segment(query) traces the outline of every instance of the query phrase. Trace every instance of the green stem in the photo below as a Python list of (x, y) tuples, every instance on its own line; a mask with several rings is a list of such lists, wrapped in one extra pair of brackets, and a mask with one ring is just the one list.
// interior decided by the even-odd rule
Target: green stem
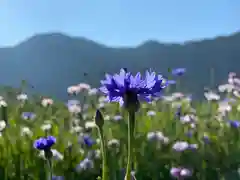
[(53, 176), (52, 169), (52, 164), (51, 159), (46, 160), (48, 161), (49, 171), (49, 180), (52, 180)]
[(134, 136), (135, 120), (135, 112), (133, 112), (129, 111), (128, 114), (129, 112), (128, 127), (128, 155), (127, 166), (125, 180), (131, 180), (132, 160), (133, 151), (133, 147), (132, 144), (133, 146)]
[(98, 127), (98, 131), (99, 133), (101, 146), (102, 160), (102, 180), (108, 180), (109, 178), (108, 174), (109, 174), (108, 166), (107, 161), (107, 156), (105, 142), (102, 128)]

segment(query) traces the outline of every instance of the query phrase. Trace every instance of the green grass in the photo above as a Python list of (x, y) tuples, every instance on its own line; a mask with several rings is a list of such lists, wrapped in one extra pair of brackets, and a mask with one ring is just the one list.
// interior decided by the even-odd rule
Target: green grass
[[(238, 170), (240, 162), (240, 132), (238, 128), (230, 127), (227, 120), (238, 120), (240, 115), (237, 109), (238, 101), (231, 104), (232, 110), (220, 120), (216, 120), (218, 106), (218, 102), (200, 102), (193, 105), (189, 104), (183, 99), (178, 101), (170, 102), (159, 100), (150, 104), (142, 103), (139, 111), (136, 115), (136, 124), (134, 148), (134, 161), (133, 165), (137, 180), (148, 180), (173, 179), (170, 173), (171, 167), (184, 167), (192, 170), (192, 176), (188, 179), (201, 180), (212, 180), (223, 179), (232, 180), (239, 179)], [(101, 156), (99, 156), (100, 146), (97, 134), (97, 128), (85, 127), (88, 122), (93, 122), (94, 117), (96, 110), (95, 106), (99, 104), (98, 97), (93, 95), (86, 98), (85, 104), (89, 105), (87, 109), (82, 109), (81, 113), (74, 115), (70, 113), (64, 104), (60, 102), (56, 102), (51, 106), (47, 107), (43, 107), (39, 101), (27, 101), (23, 103), (5, 100), (8, 104), (7, 109), (1, 106), (1, 119), (6, 121), (7, 125), (3, 131), (0, 140), (0, 179), (3, 180), (46, 180), (48, 169), (45, 159), (39, 156), (39, 151), (33, 148), (33, 143), (37, 138), (48, 135), (56, 136), (57, 142), (53, 147), (63, 155), (63, 159), (53, 159), (53, 174), (59, 176), (64, 176), (66, 180), (96, 180), (98, 176), (101, 176)], [(108, 158), (108, 165), (110, 169), (110, 180), (123, 180), (123, 176), (122, 169), (126, 168), (127, 160), (127, 114), (116, 104), (109, 104), (105, 103), (101, 111), (105, 117), (104, 128), (105, 139), (108, 144), (107, 152)], [(196, 117), (197, 121), (193, 123), (183, 123), (175, 114), (178, 109), (172, 107), (173, 102), (182, 104), (182, 115), (192, 115)], [(185, 141), (198, 147), (195, 149), (189, 149), (182, 152), (177, 152), (173, 150), (173, 144), (179, 141)], [(97, 142), (90, 147), (81, 141), (82, 134), (89, 134)], [(148, 139), (148, 132), (162, 132), (166, 139)], [(80, 170), (76, 168), (78, 164), (87, 158), (91, 160), (88, 168)], [(35, 118), (31, 120), (26, 120), (22, 118), (22, 112), (32, 112), (36, 114)], [(41, 127), (45, 124), (51, 124), (51, 129), (44, 131)], [(32, 134), (24, 134), (22, 131), (26, 126), (31, 130)], [(147, 111), (153, 111), (157, 113), (153, 116), (149, 116)], [(122, 119), (118, 120), (114, 120), (115, 115), (121, 115)], [(186, 134), (192, 132), (191, 138)], [(197, 110), (194, 114), (192, 109)]]

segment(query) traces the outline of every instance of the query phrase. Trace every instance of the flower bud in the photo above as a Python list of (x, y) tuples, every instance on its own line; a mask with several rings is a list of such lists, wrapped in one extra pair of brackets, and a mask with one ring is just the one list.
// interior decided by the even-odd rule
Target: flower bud
[(100, 128), (102, 128), (104, 124), (104, 119), (102, 114), (99, 109), (98, 111), (97, 109), (95, 117), (95, 124)]

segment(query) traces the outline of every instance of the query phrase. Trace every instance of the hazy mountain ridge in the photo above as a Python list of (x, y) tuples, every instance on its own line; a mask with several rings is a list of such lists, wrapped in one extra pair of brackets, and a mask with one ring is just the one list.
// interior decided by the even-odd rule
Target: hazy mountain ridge
[[(235, 71), (240, 73), (240, 39), (240, 32), (224, 37), (220, 37), (199, 41), (187, 42), (183, 44), (165, 44), (152, 40), (146, 41), (139, 45), (134, 47), (127, 47), (115, 48), (106, 46), (84, 38), (78, 38), (72, 37), (59, 33), (42, 34), (31, 37), (15, 46), (10, 48), (0, 48), (0, 64), (1, 68), (0, 75), (0, 84), (4, 84), (14, 86), (19, 85), (23, 78), (35, 86), (36, 90), (48, 94), (55, 95), (61, 98), (66, 98), (66, 90), (67, 86), (84, 81), (86, 81), (98, 87), (99, 80), (103, 77), (104, 72), (113, 72), (117, 71), (122, 67), (126, 67), (135, 72), (144, 70), (151, 67), (160, 72), (167, 73), (167, 68), (186, 67), (188, 71), (184, 77), (182, 86), (190, 91), (200, 93), (205, 85), (210, 85), (210, 70), (214, 67), (215, 83), (224, 82), (229, 71)], [(88, 73), (88, 78), (83, 76), (84, 71)]]

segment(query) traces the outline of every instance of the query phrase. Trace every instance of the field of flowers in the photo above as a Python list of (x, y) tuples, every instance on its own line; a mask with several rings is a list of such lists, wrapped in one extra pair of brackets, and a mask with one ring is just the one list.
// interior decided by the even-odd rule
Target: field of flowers
[(210, 90), (205, 92), (206, 101), (196, 102), (188, 95), (179, 92), (169, 93), (169, 88), (178, 86), (182, 75), (183, 77), (186, 69), (180, 68), (172, 71), (174, 80), (167, 80), (150, 71), (141, 77), (140, 74), (134, 75), (122, 69), (119, 74), (107, 75), (105, 80), (100, 82), (103, 86), (99, 89), (91, 88), (88, 84), (82, 83), (68, 88), (69, 100), (66, 104), (47, 98), (42, 98), (38, 100), (33, 100), (25, 93), (16, 94), (16, 101), (10, 101), (5, 97), (0, 97), (1, 114), (0, 129), (1, 133), (0, 140), (0, 180), (97, 180), (128, 180), (132, 179), (145, 180), (191, 179), (196, 180), (233, 180), (240, 179), (239, 171), (240, 157), (240, 120), (240, 104), (238, 99), (240, 95), (240, 82), (235, 73), (229, 73), (228, 83), (220, 86), (215, 92)]

